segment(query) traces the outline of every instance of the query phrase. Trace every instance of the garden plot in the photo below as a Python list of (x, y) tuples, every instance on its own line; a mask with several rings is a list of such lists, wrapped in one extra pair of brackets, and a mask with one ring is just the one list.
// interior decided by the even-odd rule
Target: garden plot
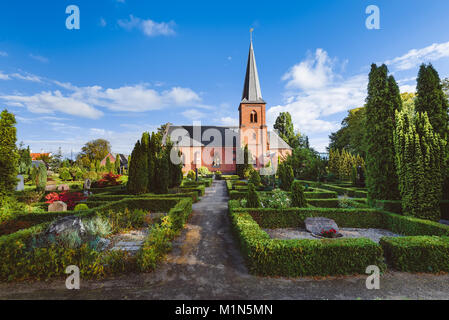
[[(401, 235), (395, 233), (388, 230), (371, 228), (367, 229), (359, 228), (342, 228), (338, 231), (344, 236), (341, 238), (367, 238), (379, 244), (381, 237), (400, 237)], [(262, 229), (268, 233), (271, 239), (289, 240), (290, 239), (317, 239), (314, 235), (302, 228), (282, 228), (278, 229)]]

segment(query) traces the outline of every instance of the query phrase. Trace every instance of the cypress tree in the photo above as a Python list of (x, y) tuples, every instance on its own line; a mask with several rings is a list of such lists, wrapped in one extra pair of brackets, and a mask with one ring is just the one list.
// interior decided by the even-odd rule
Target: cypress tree
[(144, 134), (141, 141), (138, 140), (132, 152), (131, 157), (131, 162), (127, 165), (129, 165), (128, 182), (127, 187), (129, 192), (133, 194), (141, 194), (147, 192), (148, 182), (148, 165), (147, 150), (146, 152), (147, 144), (146, 135)]
[(449, 117), (448, 113), (449, 109), (448, 102), (443, 90), (440, 78), (438, 73), (431, 64), (428, 65), (422, 64), (419, 71), (417, 79), (417, 97), (415, 101), (415, 108), (416, 112), (426, 112), (434, 131), (439, 134), (441, 138), (446, 139), (448, 136), (448, 129)]
[(300, 208), (307, 207), (307, 203), (304, 192), (304, 188), (302, 184), (298, 181), (294, 181), (292, 184), (291, 188), (292, 206), (292, 207), (296, 207)]
[(156, 193), (161, 194), (168, 194), (169, 182), (170, 175), (169, 170), (169, 156), (166, 151), (168, 149), (165, 149), (161, 151), (159, 156), (157, 160), (158, 166), (158, 171), (156, 175), (158, 189), (157, 187)]
[(261, 204), (259, 196), (257, 192), (256, 191), (255, 186), (251, 183), (249, 183), (248, 186), (248, 191), (246, 196), (247, 204), (246, 206), (249, 208), (257, 208), (261, 207)]
[(397, 126), (394, 135), (394, 142), (396, 153), (396, 163), (399, 179), (399, 186), (402, 199), (402, 204), (404, 215), (411, 215), (419, 218), (439, 221), (441, 215), (439, 204), (442, 193), (442, 183), (444, 176), (444, 156), (443, 151), (446, 146), (446, 141), (440, 137), (438, 133), (434, 131), (430, 123), (427, 113), (417, 113), (414, 117), (404, 111), (396, 113)]
[(179, 187), (182, 181), (183, 175), (182, 170), (183, 166), (182, 162), (178, 164), (173, 163), (171, 160), (171, 153), (173, 152), (177, 152), (178, 157), (181, 157), (181, 152), (177, 149), (174, 146), (172, 142), (168, 141), (166, 145), (168, 159), (169, 171), (169, 187), (171, 188), (175, 187)]
[(252, 171), (251, 169), (250, 179), (249, 177), (249, 182), (253, 184), (255, 187), (259, 187), (261, 184), (261, 179), (260, 175), (258, 171), (253, 169)]
[(393, 138), (395, 111), (401, 109), (402, 103), (396, 82), (392, 76), (388, 77), (388, 68), (384, 65), (378, 67), (373, 63), (369, 76), (368, 93), (366, 101), (366, 120), (364, 141), (366, 154), (366, 182), (368, 190), (368, 198), (370, 202), (375, 199), (382, 200), (395, 200), (400, 198), (398, 186), (398, 180), (395, 165)]
[(16, 122), (14, 115), (6, 110), (3, 110), (0, 116), (0, 196), (8, 195), (14, 192), (17, 184), (18, 164), (19, 157), (16, 145), (16, 130), (15, 126)]
[(35, 180), (36, 190), (42, 192), (40, 191), (44, 191), (46, 186), (47, 180), (47, 169), (44, 163), (40, 162), (38, 168), (36, 168)]

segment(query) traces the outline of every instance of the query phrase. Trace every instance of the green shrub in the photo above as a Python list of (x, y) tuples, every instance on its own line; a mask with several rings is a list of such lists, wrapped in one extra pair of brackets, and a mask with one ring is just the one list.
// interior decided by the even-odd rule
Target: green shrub
[(248, 190), (246, 199), (247, 201), (247, 207), (253, 208), (257, 208), (261, 207), (261, 204), (259, 196), (256, 191), (255, 188), (255, 187), (251, 182), (248, 186)]
[(36, 190), (39, 192), (40, 192), (44, 191), (46, 186), (47, 180), (47, 169), (44, 163), (40, 162), (38, 168), (36, 168), (35, 179)]
[(449, 238), (445, 237), (427, 236), (415, 236), (413, 237), (385, 237), (381, 239), (381, 244), (385, 253), (387, 263), (397, 270), (408, 272), (427, 272), (432, 273), (445, 272), (449, 272)]
[(191, 180), (195, 180), (196, 179), (196, 175), (195, 171), (191, 170), (190, 169), (187, 175), (187, 178)]
[(261, 184), (261, 178), (258, 171), (253, 169), (250, 173), (249, 182), (250, 183), (252, 183), (255, 187), (259, 187)]
[(64, 181), (68, 181), (72, 180), (72, 177), (70, 173), (68, 168), (67, 168), (64, 167), (59, 169), (59, 175), (60, 179)]
[(294, 180), (294, 176), (292, 167), (288, 164), (289, 163), (285, 161), (281, 163), (280, 162), (278, 169), (278, 174), (280, 181), (280, 185), (281, 189), (285, 191), (289, 191), (291, 190), (291, 186)]
[(89, 206), (88, 208), (87, 204), (81, 203), (79, 204), (78, 204), (74, 207), (74, 211), (80, 211), (89, 210)]
[(300, 181), (294, 181), (292, 184), (291, 188), (291, 192), (292, 206), (301, 208), (303, 207), (307, 207), (307, 203), (304, 192), (304, 189)]

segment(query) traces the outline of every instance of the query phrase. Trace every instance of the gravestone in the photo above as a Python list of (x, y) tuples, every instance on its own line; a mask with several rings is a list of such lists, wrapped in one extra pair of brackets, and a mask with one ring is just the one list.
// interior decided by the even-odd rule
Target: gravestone
[(331, 229), (337, 230), (335, 231), (339, 234), (339, 229), (337, 225), (334, 220), (326, 218), (320, 217), (309, 218), (311, 217), (305, 219), (305, 226), (307, 231), (313, 234), (320, 234), (323, 230), (327, 231)]
[(51, 185), (46, 185), (45, 190), (46, 191), (56, 191), (57, 189), (57, 185), (55, 184), (49, 184)]
[(83, 189), (85, 190), (89, 190), (91, 187), (91, 181), (90, 179), (86, 179), (84, 183)]
[(67, 204), (61, 201), (56, 201), (52, 203), (48, 206), (48, 212), (58, 212), (67, 211)]
[(57, 189), (59, 191), (66, 191), (70, 190), (70, 187), (66, 184), (62, 184), (58, 186)]
[(17, 176), (18, 182), (16, 187), (16, 191), (24, 191), (24, 179), (23, 175), (19, 175)]
[(76, 231), (81, 235), (85, 233), (85, 228), (81, 218), (73, 216), (70, 216), (59, 219), (51, 224), (50, 225), (47, 230), (47, 234), (60, 234), (65, 232), (69, 232)]

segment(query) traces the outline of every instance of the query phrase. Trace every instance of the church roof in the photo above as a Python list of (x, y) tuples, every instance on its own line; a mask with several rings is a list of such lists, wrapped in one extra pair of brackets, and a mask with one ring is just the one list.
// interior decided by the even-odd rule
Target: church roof
[[(238, 147), (238, 141), (240, 141), (239, 134), (239, 127), (206, 126), (179, 126), (169, 125), (167, 133), (171, 141), (175, 143), (175, 145), (182, 147), (199, 147), (203, 146), (210, 147)], [(274, 132), (268, 132), (268, 142), (271, 150), (280, 149), (292, 149), (289, 145), (273, 131)], [(196, 134), (198, 137), (194, 135), (194, 129), (198, 130)], [(165, 143), (167, 137), (164, 137), (163, 142)]]
[(257, 69), (256, 63), (252, 41), (251, 40), (248, 58), (246, 74), (243, 91), (242, 98), (242, 103), (265, 103), (262, 97), (261, 91)]

